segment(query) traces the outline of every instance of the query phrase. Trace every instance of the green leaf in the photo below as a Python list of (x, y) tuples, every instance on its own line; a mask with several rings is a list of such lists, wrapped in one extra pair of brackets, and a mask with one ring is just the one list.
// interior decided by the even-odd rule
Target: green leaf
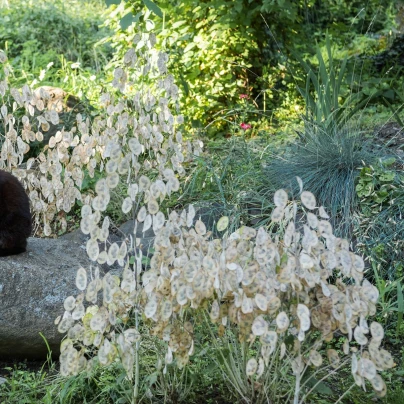
[(114, 4), (117, 5), (119, 5), (121, 2), (121, 0), (105, 0), (106, 6), (109, 7)]
[(157, 372), (155, 372), (150, 375), (149, 375), (147, 379), (148, 379), (148, 383), (150, 387), (151, 386), (155, 383), (156, 383), (157, 379), (158, 379), (158, 375)]
[(132, 13), (130, 12), (124, 16), (120, 21), (120, 25), (123, 30), (127, 29), (133, 22), (136, 22), (136, 20)]
[(320, 394), (327, 395), (332, 395), (333, 393), (332, 389), (325, 383), (321, 381), (320, 381), (313, 376), (309, 376), (309, 380), (307, 380), (306, 385), (309, 387), (314, 387), (314, 391)]
[(380, 181), (389, 182), (393, 181), (395, 177), (395, 173), (390, 171), (387, 171), (383, 173), (379, 176)]
[(394, 90), (390, 89), (386, 91), (383, 94), (384, 97), (390, 99), (390, 100), (394, 100), (395, 92)]
[(184, 90), (186, 96), (188, 97), (189, 95), (189, 87), (182, 74), (181, 73), (180, 71), (179, 73), (180, 81)]
[(389, 157), (391, 158), (387, 158), (382, 161), (382, 164), (385, 166), (389, 166), (393, 165), (396, 161), (397, 160), (393, 157)]
[(192, 42), (188, 44), (184, 49), (184, 53), (188, 52), (190, 50), (196, 46), (196, 43), (194, 42)]
[(156, 4), (149, 0), (142, 0), (146, 7), (151, 11), (158, 16), (158, 17), (163, 18), (163, 14), (161, 10)]
[(186, 24), (187, 21), (185, 20), (179, 20), (181, 21), (176, 21), (176, 22), (172, 24), (172, 28), (175, 29), (176, 29), (182, 25)]

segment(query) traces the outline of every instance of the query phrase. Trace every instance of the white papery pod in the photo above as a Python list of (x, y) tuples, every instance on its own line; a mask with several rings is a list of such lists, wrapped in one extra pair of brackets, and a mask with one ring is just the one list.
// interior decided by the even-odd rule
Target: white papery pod
[(295, 223), (292, 221), (290, 221), (286, 229), (284, 236), (284, 242), (285, 246), (290, 247), (291, 243), (292, 244), (294, 233), (295, 235)]
[(301, 198), (303, 205), (307, 208), (311, 210), (315, 209), (316, 205), (316, 200), (314, 196), (311, 192), (305, 191), (304, 190), (301, 194)]
[(195, 230), (198, 234), (203, 236), (204, 235), (206, 234), (206, 227), (204, 223), (200, 220), (197, 220), (195, 224)]
[(314, 229), (318, 226), (318, 219), (316, 215), (310, 212), (308, 212), (307, 215), (307, 222), (310, 227)]
[(358, 373), (354, 373), (353, 375), (354, 379), (356, 385), (360, 387), (364, 387), (364, 380)]
[(377, 322), (372, 322), (370, 326), (370, 330), (373, 338), (375, 341), (381, 341), (384, 337), (384, 331), (382, 326)]
[(314, 265), (314, 263), (311, 257), (308, 255), (304, 253), (301, 253), (299, 257), (299, 261), (303, 269), (309, 269), (313, 267)]
[(245, 294), (243, 297), (242, 303), (241, 310), (244, 314), (252, 313), (254, 308), (253, 307), (252, 299), (247, 297)]
[(348, 355), (349, 353), (349, 340), (347, 339), (345, 339), (343, 346), (343, 351), (345, 355)]
[(379, 392), (384, 390), (386, 387), (385, 383), (379, 374), (376, 374), (374, 378), (370, 380), (370, 381), (372, 385), (373, 389)]
[(327, 352), (327, 356), (330, 363), (331, 367), (336, 368), (337, 368), (340, 362), (340, 359), (338, 354), (336, 350), (332, 349), (328, 349)]
[(171, 317), (172, 311), (172, 304), (170, 300), (165, 300), (162, 304), (161, 309), (161, 313), (163, 320), (167, 320)]
[(282, 207), (277, 207), (272, 211), (271, 218), (272, 222), (279, 222), (283, 219), (284, 215), (284, 208)]
[(146, 218), (147, 214), (147, 211), (145, 206), (142, 206), (139, 211), (137, 215), (137, 218), (138, 222), (142, 223)]
[(264, 372), (265, 368), (265, 364), (263, 359), (261, 358), (259, 358), (258, 363), (258, 368), (256, 373), (258, 378), (261, 377)]
[(263, 295), (259, 293), (258, 292), (255, 296), (255, 302), (257, 306), (260, 310), (265, 312), (267, 309), (267, 298)]
[(192, 226), (194, 218), (195, 218), (195, 214), (196, 214), (194, 206), (191, 204), (190, 204), (188, 209), (187, 218), (187, 226), (190, 227)]
[(152, 217), (149, 213), (145, 218), (142, 231), (144, 233), (151, 228), (152, 224)]
[(321, 365), (323, 361), (321, 354), (317, 351), (315, 350), (311, 350), (309, 356), (310, 362), (316, 367), (322, 366)]
[(368, 341), (367, 337), (365, 336), (361, 327), (359, 326), (357, 326), (354, 331), (354, 337), (356, 341), (359, 345), (366, 345)]
[(150, 318), (153, 317), (157, 310), (158, 305), (156, 300), (154, 299), (149, 299), (149, 300), (146, 305), (144, 311), (146, 318)]
[(71, 311), (75, 308), (76, 304), (76, 299), (72, 296), (70, 296), (66, 298), (64, 302), (64, 307), (66, 311)]
[(128, 198), (125, 198), (122, 204), (122, 211), (125, 215), (126, 214), (132, 209), (133, 205), (132, 199), (130, 197), (126, 197)]
[(353, 353), (351, 359), (351, 370), (352, 374), (355, 374), (358, 370), (358, 361), (357, 357), (355, 353)]
[(246, 372), (247, 376), (251, 376), (255, 374), (257, 370), (258, 366), (257, 360), (254, 358), (252, 358), (248, 360), (246, 367)]
[(358, 362), (358, 374), (363, 377), (369, 380), (371, 380), (375, 377), (377, 373), (376, 368), (374, 364), (371, 360), (365, 358), (361, 358)]
[(86, 250), (89, 257), (92, 261), (96, 261), (99, 255), (99, 246), (97, 241), (93, 239), (89, 239), (87, 242), (86, 246)]
[(280, 189), (276, 191), (274, 195), (274, 204), (278, 207), (284, 208), (286, 205), (288, 201), (288, 196), (286, 191), (282, 189)]
[(363, 333), (365, 334), (369, 333), (369, 329), (368, 324), (364, 316), (362, 314), (359, 319), (359, 325), (361, 328)]
[(278, 328), (278, 332), (283, 332), (287, 330), (289, 326), (290, 323), (288, 315), (283, 311), (278, 314), (276, 318), (276, 323)]
[(170, 347), (168, 347), (168, 350), (165, 357), (165, 363), (167, 364), (171, 364), (173, 360), (173, 358), (172, 351)]
[(219, 318), (220, 310), (219, 304), (217, 300), (214, 300), (212, 304), (210, 315), (210, 318), (213, 320), (217, 320)]
[(87, 285), (87, 274), (86, 270), (82, 267), (80, 267), (77, 272), (76, 279), (76, 285), (79, 290), (83, 291), (86, 289)]
[(280, 353), (280, 359), (284, 359), (283, 358), (285, 355), (286, 351), (286, 347), (285, 343), (283, 343), (281, 344)]
[(331, 292), (327, 285), (322, 281), (321, 282), (322, 294), (323, 292), (324, 296), (329, 297), (331, 296)]
[(330, 218), (329, 216), (326, 212), (323, 206), (320, 206), (319, 209), (319, 216), (324, 219), (328, 219)]
[(252, 325), (252, 333), (256, 336), (260, 336), (266, 333), (267, 329), (268, 329), (268, 325), (264, 318), (261, 316), (259, 316), (255, 318)]

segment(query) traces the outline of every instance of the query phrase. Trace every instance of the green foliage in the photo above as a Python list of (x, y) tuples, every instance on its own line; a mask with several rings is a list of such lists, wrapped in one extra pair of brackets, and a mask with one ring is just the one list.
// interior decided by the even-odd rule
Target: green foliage
[[(335, 224), (345, 233), (353, 213), (360, 213), (359, 234), (356, 241), (377, 265), (373, 275), (380, 294), (380, 322), (385, 321), (390, 330), (388, 342), (399, 338), (403, 330), (402, 256), (404, 235), (401, 210), (404, 203), (401, 174), (387, 161), (377, 162), (380, 153), (371, 149), (358, 128), (352, 129), (344, 124), (352, 114), (367, 104), (373, 94), (381, 94), (399, 115), (393, 103), (401, 98), (393, 89), (399, 82), (397, 77), (382, 79), (373, 77), (367, 65), (358, 77), (351, 73), (351, 83), (345, 79), (356, 60), (345, 54), (340, 62), (332, 58), (330, 41), (326, 42), (326, 58), (317, 47), (318, 74), (304, 62), (308, 77), (306, 89), (301, 89), (308, 109), (307, 122), (298, 142), (280, 158), (274, 150), (272, 162), (265, 153), (274, 148), (273, 138), (263, 136), (261, 129), (270, 127), (266, 121), (276, 117), (290, 118), (290, 113), (299, 103), (287, 58), (293, 50), (311, 55), (312, 37), (322, 41), (325, 29), (329, 29), (333, 45), (338, 46), (368, 25), (374, 16), (375, 29), (386, 29), (391, 23), (391, 2), (385, 2), (376, 16), (372, 14), (379, 2), (372, 0), (367, 3), (368, 12), (357, 13), (363, 2), (343, 0), (337, 3), (330, 1), (205, 1), (201, 2), (164, 0), (159, 2), (106, 0), (112, 14), (105, 23), (116, 31), (111, 40), (118, 58), (124, 55), (135, 33), (132, 23), (141, 20), (151, 29), (156, 28), (159, 48), (170, 48), (171, 69), (180, 85), (182, 110), (186, 112), (188, 127), (200, 128), (213, 121), (208, 130), (214, 135), (240, 135), (239, 122), (253, 123), (243, 136), (260, 136), (248, 142), (242, 137), (209, 144), (208, 153), (185, 164), (188, 176), (184, 192), (179, 199), (171, 198), (163, 207), (177, 208), (191, 202), (211, 206), (208, 216), (229, 216), (230, 232), (244, 224), (253, 226), (268, 225), (273, 190), (286, 184), (297, 194), (294, 178), (297, 174), (337, 218)], [(82, 2), (73, 2), (74, 7), (59, 10), (60, 3), (36, 2), (30, 13), (38, 17), (33, 22), (23, 6), (17, 13), (12, 7), (0, 19), (12, 16), (0, 29), (16, 36), (8, 39), (9, 52), (14, 68), (14, 81), (29, 81), (41, 74), (40, 84), (63, 83), (74, 93), (94, 100), (112, 75), (110, 70), (105, 81), (92, 75), (104, 63), (102, 54), (91, 52), (101, 34), (95, 27), (100, 21), (98, 10), (92, 16)], [(257, 354), (257, 347), (226, 334), (227, 340), (205, 335), (212, 330), (195, 324), (194, 340), (201, 350), (196, 352), (187, 368), (179, 370), (175, 363), (161, 368), (167, 344), (142, 340), (140, 355), (140, 387), (140, 396), (143, 401), (194, 402), (200, 395), (215, 402), (230, 399), (229, 388), (237, 399), (247, 396), (267, 400), (266, 392), (281, 391), (283, 401), (292, 378), (290, 372), (282, 372), (282, 366), (265, 375), (263, 386), (245, 375), (247, 359)], [(41, 402), (81, 403), (86, 402), (124, 403), (133, 401), (133, 387), (121, 365), (115, 364), (65, 379), (53, 371), (32, 373), (16, 369), (0, 388), (0, 400), (8, 403)], [(369, 402), (369, 395), (347, 392), (347, 381), (341, 381), (342, 391), (330, 383), (331, 391), (314, 372), (307, 372), (302, 379), (302, 392), (314, 394), (325, 402), (347, 396), (352, 402)], [(121, 209), (122, 196), (127, 194), (127, 185), (120, 184), (111, 195), (111, 202), (105, 214), (119, 222), (125, 218)], [(91, 190), (101, 174), (96, 170), (93, 181), (86, 173), (82, 189)], [(26, 25), (21, 33), (9, 29), (20, 16)], [(390, 403), (401, 402), (402, 392), (398, 389), (386, 399)], [(399, 381), (400, 373), (390, 369), (385, 378)], [(44, 27), (56, 34), (50, 38), (42, 33)], [(267, 162), (267, 171), (260, 169), (264, 155)], [(249, 95), (251, 102), (239, 98), (240, 93)], [(367, 37), (370, 53), (375, 42)], [(28, 1), (19, 0), (19, 4), (34, 4)], [(19, 54), (13, 59), (15, 49), (19, 49)], [(84, 2), (96, 6), (101, 2)], [(20, 76), (20, 69), (29, 70)], [(305, 74), (298, 69), (297, 76)]]
[(361, 169), (355, 189), (358, 197), (360, 198), (361, 211), (368, 217), (378, 214), (385, 206), (394, 204), (394, 200), (400, 193), (400, 189), (403, 185), (403, 180), (396, 171), (393, 166), (396, 161), (396, 158), (390, 158), (381, 161), (372, 166), (366, 166)]
[(323, 57), (319, 45), (316, 49), (316, 55), (318, 62), (318, 71), (317, 76), (309, 65), (297, 56), (307, 73), (306, 88), (298, 88), (304, 99), (306, 107), (306, 121), (312, 122), (317, 124), (323, 126), (326, 131), (331, 130), (335, 127), (340, 128), (347, 124), (350, 120), (363, 106), (367, 105), (372, 98), (377, 96), (379, 92), (375, 90), (364, 99), (360, 93), (353, 93), (351, 89), (345, 83), (346, 75), (347, 55), (338, 67), (334, 66), (336, 62), (333, 57), (330, 38), (327, 34), (326, 39), (326, 49), (328, 61), (326, 62)]
[[(266, 0), (255, 2), (240, 0), (203, 1), (197, 4), (190, 0), (175, 2), (171, 0), (165, 0), (158, 3), (164, 15), (163, 20), (157, 10), (150, 7), (159, 17), (154, 18), (158, 44), (163, 48), (169, 48), (170, 56), (170, 69), (181, 86), (181, 106), (187, 121), (188, 127), (201, 128), (214, 119), (216, 123), (210, 129), (210, 133), (223, 133), (227, 121), (216, 118), (225, 116), (227, 111), (237, 104), (239, 93), (250, 94), (257, 104), (258, 110), (276, 109), (288, 99), (289, 103), (297, 98), (294, 92), (294, 80), (284, 66), (291, 63), (287, 60), (293, 50), (301, 52), (311, 52), (311, 39), (318, 29), (337, 24), (346, 34), (360, 31), (364, 24), (372, 20), (376, 29), (387, 27), (391, 17), (391, 1), (381, 6), (380, 13), (374, 14), (380, 5), (375, 1), (368, 2), (366, 12), (362, 12), (364, 5), (357, 3), (337, 7), (330, 1), (318, 3), (311, 1), (277, 2)], [(118, 33), (109, 39), (120, 55), (125, 51), (130, 35), (123, 32)], [(130, 8), (133, 16), (138, 16), (141, 4), (140, 0), (128, 0), (125, 5), (117, 7), (127, 13)], [(116, 11), (105, 23), (114, 29), (125, 14)], [(360, 22), (350, 33), (351, 21)], [(330, 8), (334, 10), (333, 14), (329, 13)]]
[(72, 0), (67, 3), (59, 0), (53, 2), (46, 0), (35, 1), (29, 0), (17, 0), (0, 6), (0, 49), (6, 50), (12, 69), (11, 81), (15, 85), (22, 85), (28, 83), (57, 86), (80, 97), (86, 96), (90, 99), (94, 99), (97, 86), (94, 82), (94, 74), (102, 72), (107, 57), (109, 59), (111, 48), (105, 45), (97, 45), (100, 39), (108, 35), (108, 29), (99, 27), (102, 22), (103, 2), (99, 0), (88, 0), (82, 1)]
[(404, 225), (402, 219), (403, 212), (402, 208), (404, 201), (402, 169), (398, 168), (395, 158), (388, 158), (377, 161), (372, 165), (368, 165), (362, 168), (357, 179), (356, 192), (359, 199), (358, 214), (356, 234), (359, 244), (365, 254), (369, 256), (372, 261), (378, 265), (378, 269), (383, 279), (394, 280), (400, 278), (403, 274), (403, 256)]
[(102, 21), (103, 4), (102, 0), (88, 0), (84, 1), (72, 0), (67, 3), (59, 0), (52, 2), (44, 0), (37, 1), (27, 0), (16, 0), (7, 5), (0, 6), (0, 49), (5, 49), (15, 71), (17, 78), (30, 81), (40, 75), (41, 70), (45, 70), (50, 63), (55, 67), (50, 72), (52, 73), (63, 67), (63, 59), (69, 63), (75, 63), (84, 70), (92, 72), (88, 76), (101, 69), (109, 52), (109, 48), (96, 46), (99, 40), (108, 34), (108, 30), (98, 28)]

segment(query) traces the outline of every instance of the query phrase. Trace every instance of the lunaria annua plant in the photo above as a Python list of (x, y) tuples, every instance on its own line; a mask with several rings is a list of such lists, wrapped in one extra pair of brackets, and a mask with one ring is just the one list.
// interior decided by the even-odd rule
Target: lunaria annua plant
[[(69, 212), (78, 200), (99, 212), (104, 211), (109, 202), (110, 191), (116, 187), (122, 175), (129, 188), (128, 195), (121, 208), (125, 214), (138, 205), (137, 194), (143, 195), (150, 214), (155, 215), (159, 210), (158, 201), (179, 189), (178, 175), (184, 175), (182, 164), (191, 156), (200, 154), (202, 144), (198, 141), (183, 143), (181, 132), (174, 129), (176, 125), (182, 124), (184, 118), (179, 114), (175, 119), (168, 106), (177, 102), (178, 88), (166, 68), (167, 54), (153, 50), (156, 41), (154, 34), (134, 34), (134, 46), (125, 55), (122, 67), (118, 67), (114, 72), (111, 92), (102, 94), (99, 100), (104, 110), (91, 121), (80, 114), (76, 115), (76, 125), (70, 129), (64, 128), (53, 135), (37, 157), (28, 159), (23, 167), (24, 156), (29, 152), (31, 142), (44, 142), (44, 136), (51, 126), (59, 124), (59, 114), (55, 109), (48, 92), (42, 88), (34, 91), (26, 85), (22, 89), (10, 88), (8, 82), (11, 68), (7, 63), (6, 54), (0, 50), (0, 64), (4, 65), (0, 76), (0, 98), (2, 102), (0, 110), (0, 148), (0, 168), (13, 173), (22, 182), (28, 193), (36, 225), (42, 225), (44, 234), (48, 236), (55, 232), (53, 225), (56, 221), (63, 231), (67, 228), (65, 213)], [(105, 178), (97, 184), (96, 195), (82, 193), (82, 188), (85, 172), (93, 178), (95, 171), (106, 172)], [(145, 215), (145, 231), (149, 222), (156, 230), (161, 224), (161, 213), (154, 222), (150, 222), (151, 215)], [(85, 207), (83, 217), (89, 211)]]
[[(298, 404), (302, 377), (308, 366), (320, 368), (325, 359), (331, 368), (338, 369), (343, 362), (351, 361), (351, 369), (356, 385), (365, 387), (366, 379), (370, 382), (377, 395), (383, 397), (386, 393), (386, 385), (378, 372), (395, 366), (392, 356), (380, 346), (385, 332), (378, 322), (368, 323), (368, 317), (375, 314), (379, 290), (363, 278), (364, 264), (363, 259), (349, 250), (349, 242), (334, 236), (331, 224), (323, 207), (317, 207), (314, 195), (301, 189), (301, 205), (290, 201), (285, 190), (278, 190), (273, 198), (276, 206), (272, 214), (272, 222), (285, 222), (286, 229), (282, 237), (268, 233), (264, 228), (255, 229), (244, 227), (221, 239), (212, 239), (204, 224), (199, 220), (194, 223), (195, 212), (192, 206), (180, 214), (172, 212), (157, 233), (149, 270), (143, 272), (141, 288), (136, 276), (142, 269), (138, 256), (133, 267), (125, 257), (126, 247), (115, 247), (115, 252), (109, 251), (108, 256), (109, 261), (121, 260), (125, 267), (121, 280), (108, 274), (101, 280), (97, 269), (92, 271), (92, 281), (87, 285), (88, 272), (81, 268), (77, 276), (77, 286), (84, 292), (78, 298), (68, 297), (65, 303), (66, 312), (59, 326), (60, 332), (68, 331), (68, 338), (62, 343), (61, 366), (63, 374), (74, 374), (90, 366), (86, 358), (87, 352), (97, 352), (100, 364), (108, 364), (119, 358), (131, 378), (133, 370), (134, 343), (142, 339), (136, 328), (123, 329), (120, 319), (126, 320), (135, 306), (151, 324), (151, 332), (167, 342), (166, 365), (176, 360), (178, 366), (185, 366), (194, 351), (193, 324), (185, 319), (192, 317), (192, 313), (209, 306), (211, 322), (219, 324), (219, 336), (230, 325), (238, 327), (239, 339), (253, 343), (258, 338), (261, 348), (256, 357), (249, 358), (245, 371), (251, 379), (259, 381), (274, 354), (289, 361), (296, 381), (294, 402)], [(344, 337), (343, 358), (332, 348), (321, 351), (325, 342), (331, 342), (335, 336)], [(225, 231), (229, 219), (223, 218), (218, 224), (219, 231)], [(96, 303), (98, 290), (102, 291), (102, 301), (99, 307)], [(83, 304), (84, 298), (94, 304), (85, 310)], [(296, 217), (303, 218), (296, 224)]]
[[(174, 117), (170, 110), (171, 105), (177, 106), (178, 90), (166, 68), (167, 55), (154, 49), (155, 37), (152, 33), (135, 33), (133, 40), (133, 47), (126, 52), (122, 66), (115, 69), (111, 91), (100, 96), (105, 109), (105, 116), (98, 116), (86, 131), (99, 162), (93, 167), (106, 174), (96, 184), (94, 197), (82, 207), (81, 231), (91, 236), (86, 247), (88, 255), (95, 265), (88, 269), (80, 268), (77, 274), (77, 287), (83, 292), (75, 298), (71, 296), (66, 299), (64, 316), (56, 321), (59, 331), (67, 334), (68, 338), (63, 341), (61, 349), (61, 375), (74, 374), (91, 365), (92, 361), (86, 361), (87, 351), (93, 346), (98, 348), (98, 359), (101, 364), (110, 364), (118, 355), (130, 379), (133, 373), (134, 351), (132, 344), (139, 340), (139, 334), (135, 328), (125, 329), (124, 325), (133, 311), (141, 306), (140, 277), (142, 269), (142, 253), (139, 247), (140, 240), (132, 237), (119, 244), (108, 242), (110, 219), (102, 214), (107, 208), (111, 194), (120, 182), (127, 184), (127, 195), (122, 204), (122, 212), (127, 213), (132, 212), (135, 218), (134, 233), (141, 222), (144, 232), (151, 228), (160, 237), (167, 233), (166, 216), (160, 209), (161, 202), (181, 187), (179, 179), (185, 172), (182, 163), (191, 157), (201, 152), (202, 143), (198, 141), (183, 143), (181, 132), (176, 127), (184, 122), (181, 115)], [(97, 264), (116, 264), (123, 267), (122, 280), (108, 274), (101, 279)], [(102, 289), (102, 305), (98, 307), (98, 293)], [(85, 309), (84, 300), (93, 304)]]
[[(10, 70), (5, 53), (0, 50), (0, 64), (3, 64), (3, 69), (0, 73), (0, 98), (2, 103), (0, 113), (0, 169), (7, 170), (19, 178), (25, 187), (29, 196), (34, 217), (37, 225), (42, 224), (45, 235), (50, 235), (52, 231), (51, 224), (60, 212), (69, 212), (77, 200), (89, 200), (80, 192), (85, 168), (93, 174), (95, 165), (93, 143), (85, 130), (81, 132), (81, 139), (76, 132), (77, 128), (73, 128), (69, 131), (61, 130), (49, 139), (49, 143), (37, 157), (28, 159), (24, 168), (20, 168), (25, 156), (29, 151), (31, 142), (43, 142), (45, 133), (50, 129), (50, 125), (59, 125), (59, 115), (51, 106), (47, 108), (51, 96), (43, 89), (32, 91), (26, 84), (21, 90), (9, 87), (8, 80)], [(65, 230), (67, 224), (63, 214), (57, 217), (60, 227)], [(81, 116), (77, 115), (77, 123), (80, 129), (89, 125), (89, 121), (83, 122)]]

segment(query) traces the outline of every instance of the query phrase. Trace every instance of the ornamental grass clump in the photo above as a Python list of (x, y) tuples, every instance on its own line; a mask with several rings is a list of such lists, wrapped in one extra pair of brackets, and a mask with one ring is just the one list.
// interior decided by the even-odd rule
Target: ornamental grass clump
[(357, 128), (347, 126), (342, 128), (336, 126), (325, 129), (316, 123), (306, 122), (304, 130), (296, 144), (292, 145), (282, 156), (276, 156), (265, 166), (264, 170), (267, 175), (267, 182), (278, 188), (282, 184), (295, 192), (297, 191), (294, 180), (297, 176), (301, 177), (306, 186), (316, 195), (319, 200), (330, 212), (335, 230), (338, 235), (346, 236), (352, 232), (352, 217), (358, 202), (355, 190), (355, 182), (364, 163), (370, 164), (383, 155), (383, 151), (372, 150), (370, 142), (364, 138), (362, 132)]

